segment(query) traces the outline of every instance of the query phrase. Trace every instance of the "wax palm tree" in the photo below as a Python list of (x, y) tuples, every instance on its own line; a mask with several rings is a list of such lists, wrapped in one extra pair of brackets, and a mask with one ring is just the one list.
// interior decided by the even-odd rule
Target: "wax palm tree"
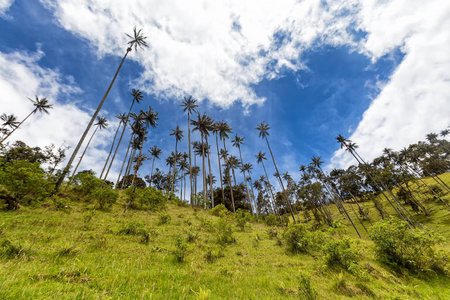
[[(265, 153), (264, 153), (260, 151), (255, 157), (256, 157), (257, 161), (257, 163), (261, 163), (263, 167), (265, 175), (265, 179), (268, 183), (269, 188), (268, 188), (270, 195), (271, 196), (274, 208), (273, 207), (275, 213), (276, 211), (277, 213), (278, 209), (275, 209), (275, 197), (273, 193), (268, 175), (263, 161), (268, 159), (265, 157)], [(278, 213), (277, 214), (278, 216)]]
[[(224, 148), (223, 147), (224, 153), (227, 153), (226, 145), (225, 140), (229, 138), (229, 134), (232, 133), (232, 128), (224, 121), (220, 121), (217, 126), (218, 126), (219, 134), (220, 138), (223, 142)], [(233, 188), (231, 182), (231, 178), (230, 169), (228, 168), (227, 167), (228, 177), (230, 181), (230, 194), (232, 199), (233, 211), (234, 213), (235, 211), (235, 206)], [(227, 155), (222, 156), (225, 162), (225, 165), (227, 165), (227, 161), (228, 157)]]
[[(160, 156), (162, 152), (162, 149), (161, 149), (156, 146), (153, 146), (149, 151), (150, 155), (153, 157), (152, 162), (152, 166), (150, 178), (152, 178), (154, 167), (155, 158), (156, 159), (160, 159)], [(151, 186), (151, 180), (150, 182), (150, 188)]]
[(207, 144), (207, 137), (212, 129), (212, 126), (213, 122), (211, 118), (205, 114), (204, 113), (202, 117), (199, 113), (198, 116), (197, 120), (191, 120), (191, 124), (196, 127), (194, 127), (193, 131), (198, 131), (201, 133), (202, 149), (202, 159), (203, 173), (203, 177), (204, 209), (206, 209), (207, 196), (206, 193), (206, 175), (205, 158), (206, 154), (205, 150), (205, 146), (204, 139)]
[[(279, 172), (272, 152), (267, 137), (269, 134), (268, 130), (271, 128), (269, 125), (264, 122), (260, 123), (256, 128), (259, 132), (259, 137), (261, 137), (266, 140), (267, 145), (269, 149), (271, 155), (276, 171), (277, 177), (281, 185), (283, 192), (285, 191), (284, 185), (281, 177)], [(296, 222), (292, 205), (290, 200), (288, 198), (288, 203), (292, 218), (293, 218), (294, 223)]]
[(85, 148), (79, 161), (74, 170), (72, 174), (72, 178), (74, 176), (88, 148), (91, 141), (98, 129), (103, 129), (107, 128), (108, 124), (107, 119), (104, 117), (99, 117), (101, 116), (97, 117), (97, 122), (95, 125), (96, 127), (89, 140), (88, 143)]
[(450, 135), (450, 131), (449, 129), (445, 129), (440, 132), (440, 136), (444, 138), (449, 135)]
[[(36, 113), (37, 112), (43, 112), (47, 114), (49, 114), (49, 109), (53, 108), (53, 105), (49, 104), (49, 101), (45, 98), (39, 99), (36, 95), (36, 100), (31, 100), (33, 99), (27, 98), (33, 103), (34, 109), (16, 126), (15, 126), (13, 130), (3, 138), (0, 142), (2, 143), (26, 121), (31, 115)], [(8, 126), (15, 125), (15, 123), (14, 119), (10, 120), (6, 120), (8, 121)]]
[(17, 122), (17, 117), (12, 114), (11, 115), (7, 115), (4, 113), (0, 116), (0, 120), (4, 122), (2, 125), (2, 127), (9, 127), (12, 129), (16, 128), (18, 126), (19, 122), (18, 120)]
[[(176, 128), (177, 129), (172, 129), (172, 133), (169, 135), (174, 136), (175, 136), (176, 141), (175, 146), (175, 161), (177, 161), (177, 147), (178, 141), (182, 140), (183, 136), (183, 131), (179, 128), (178, 124)], [(173, 175), (171, 189), (172, 194), (174, 191), (175, 173), (175, 168), (176, 164), (174, 164), (173, 169)]]
[(139, 103), (142, 101), (143, 97), (142, 93), (140, 90), (136, 89), (132, 89), (131, 96), (132, 94), (133, 98), (130, 108), (123, 126), (122, 132), (117, 145), (113, 156), (110, 163), (107, 171), (105, 175), (104, 179), (106, 179), (112, 166), (114, 160), (120, 145), (130, 117), (132, 113), (131, 113), (134, 103)]
[(134, 46), (136, 52), (139, 46), (141, 49), (148, 46), (142, 33), (141, 29), (137, 31), (135, 26), (133, 36), (126, 34), (131, 40), (128, 43), (129, 46), (127, 47), (126, 52), (112, 80), (107, 90), (86, 128), (77, 145), (72, 154), (72, 155), (62, 173), (56, 184), (55, 189), (58, 190), (70, 168), (75, 158), (89, 131), (105, 101), (110, 91), (124, 62), (129, 52), (131, 52)]
[[(244, 165), (242, 157), (241, 149), (240, 145), (244, 143), (244, 139), (246, 138), (240, 137), (236, 134), (234, 139), (232, 141), (233, 146), (237, 148), (238, 148), (240, 157), (240, 165), (242, 166)], [(252, 202), (250, 196), (248, 185), (246, 178), (245, 169), (241, 171), (243, 172), (244, 179), (246, 186), (247, 196), (251, 205), (252, 205)], [(253, 210), (252, 208), (252, 212), (253, 214)]]
[(218, 122), (214, 122), (213, 127), (213, 133), (215, 133), (216, 141), (216, 146), (218, 159), (218, 163), (220, 180), (222, 196), (222, 199), (225, 199), (225, 197), (223, 185), (222, 168), (220, 160), (220, 155), (219, 151), (220, 151), (218, 144), (218, 135), (220, 131), (220, 127)]
[[(189, 158), (189, 167), (190, 183), (190, 187), (191, 199), (193, 198), (193, 189), (192, 172), (191, 151), (191, 141), (190, 120), (190, 115), (195, 112), (196, 112), (196, 107), (199, 107), (196, 103), (197, 100), (194, 99), (190, 96), (187, 100), (185, 96), (183, 103), (180, 105), (183, 107), (183, 111), (186, 113), (187, 111), (188, 121), (188, 138)], [(193, 204), (192, 199), (191, 202), (191, 206), (193, 206)]]
[(101, 173), (100, 177), (101, 179), (108, 163), (114, 147), (115, 141), (121, 125), (124, 124), (127, 119), (127, 115), (124, 113), (123, 113), (116, 116), (119, 120), (119, 124), (115, 133), (108, 156)]

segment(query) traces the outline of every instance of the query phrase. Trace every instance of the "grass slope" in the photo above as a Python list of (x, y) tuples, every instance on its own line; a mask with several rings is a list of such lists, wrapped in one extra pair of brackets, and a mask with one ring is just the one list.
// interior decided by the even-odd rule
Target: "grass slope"
[[(283, 229), (258, 223), (247, 224), (243, 232), (233, 220), (229, 220), (236, 242), (222, 246), (218, 241), (220, 218), (206, 211), (168, 204), (165, 210), (160, 212), (132, 211), (122, 214), (123, 204), (117, 204), (107, 211), (94, 211), (88, 204), (72, 203), (68, 209), (56, 210), (51, 202), (34, 207), (25, 207), (13, 212), (0, 212), (0, 299), (34, 299), (38, 298), (71, 299), (290, 299), (294, 298), (305, 299), (304, 289), (312, 288), (320, 299), (450, 299), (450, 278), (424, 271), (420, 274), (412, 274), (406, 271), (396, 271), (376, 260), (373, 250), (373, 244), (360, 224), (355, 220), (364, 238), (355, 240), (361, 271), (357, 275), (337, 267), (327, 267), (321, 251), (295, 255), (289, 254), (274, 235), (275, 230), (280, 237)], [(431, 218), (414, 214), (426, 227), (450, 240), (449, 211), (435, 200), (425, 201), (432, 214)], [(343, 233), (356, 238), (354, 230), (337, 210), (330, 206), (336, 219), (344, 219)], [(370, 207), (370, 217), (376, 220), (379, 216), (371, 203), (367, 202), (363, 206)], [(439, 247), (449, 252), (450, 245), (446, 242)], [(347, 209), (355, 216), (350, 204), (346, 204)], [(445, 174), (445, 181), (450, 183), (450, 174)], [(188, 245), (185, 254), (182, 245)], [(184, 262), (178, 262), (177, 258), (184, 258)], [(446, 195), (445, 199), (450, 202), (450, 195)], [(371, 225), (364, 220), (367, 229)], [(391, 213), (388, 206), (384, 203), (386, 209)], [(222, 228), (228, 224), (222, 222)]]

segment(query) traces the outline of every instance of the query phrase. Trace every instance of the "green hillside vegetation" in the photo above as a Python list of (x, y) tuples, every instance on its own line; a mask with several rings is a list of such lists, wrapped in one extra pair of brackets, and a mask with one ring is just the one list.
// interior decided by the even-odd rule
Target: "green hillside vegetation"
[[(363, 238), (359, 239), (342, 214), (330, 205), (335, 221), (332, 227), (299, 218), (303, 223), (282, 227), (265, 223), (277, 223), (276, 217), (258, 218), (242, 211), (232, 214), (222, 204), (207, 212), (199, 207), (192, 208), (177, 199), (169, 201), (161, 192), (148, 188), (140, 191), (128, 213), (122, 213), (133, 187), (117, 194), (100, 209), (100, 203), (83, 194), (86, 190), (76, 186), (42, 201), (22, 206), (19, 210), (1, 211), (0, 227), (0, 299), (55, 298), (62, 299), (109, 299), (291, 299), (448, 299), (450, 288), (448, 268), (449, 210), (436, 199), (430, 199), (426, 204), (430, 209), (431, 217), (416, 216), (429, 231), (408, 228), (394, 218), (380, 222), (370, 201), (361, 203), (375, 225), (371, 227), (367, 220), (363, 222), (369, 233), (359, 224)], [(396, 260), (388, 261), (389, 256), (377, 247), (371, 237), (388, 244), (394, 238), (401, 254)], [(352, 211), (357, 209), (355, 204), (345, 203), (347, 210)], [(450, 173), (441, 176), (446, 183), (450, 183)], [(450, 202), (450, 193), (443, 198)]]

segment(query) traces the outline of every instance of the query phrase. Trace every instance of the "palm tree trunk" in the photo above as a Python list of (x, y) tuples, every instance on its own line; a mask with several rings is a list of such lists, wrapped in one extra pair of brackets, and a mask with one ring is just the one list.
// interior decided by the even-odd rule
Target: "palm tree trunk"
[(152, 178), (154, 167), (155, 157), (153, 157), (153, 159), (151, 173), (149, 186), (151, 187), (152, 183)]
[[(229, 167), (227, 168), (228, 172), (229, 182), (231, 198), (232, 198), (233, 211), (234, 213), (236, 212), (235, 205), (234, 197), (233, 192), (233, 187), (231, 182), (231, 178), (230, 169)], [(226, 150), (225, 137), (223, 140), (224, 148), (225, 152)], [(225, 163), (229, 162), (227, 161), (229, 160), (225, 158)]]
[[(244, 180), (246, 184), (247, 197), (250, 203), (252, 211), (252, 215), (253, 213), (253, 207), (249, 191), (248, 186), (248, 184), (246, 178), (245, 171), (243, 171), (244, 179)], [(241, 164), (242, 167), (243, 165), (243, 161), (240, 147), (238, 147), (240, 156)]]
[(171, 193), (174, 193), (175, 177), (175, 170), (177, 162), (177, 145), (178, 139), (176, 138), (175, 152), (175, 156), (174, 158), (175, 160), (173, 166), (173, 174), (172, 178)]
[[(214, 208), (214, 200), (213, 187), (213, 183), (211, 167), (210, 158), (210, 151), (208, 151), (208, 162), (210, 179), (209, 180), (211, 196), (211, 208)], [(206, 137), (205, 135), (205, 141), (208, 146), (208, 144), (207, 135)], [(209, 149), (211, 148), (210, 146)]]
[(217, 150), (218, 162), (219, 169), (220, 179), (222, 194), (222, 199), (226, 200), (225, 199), (225, 197), (223, 185), (223, 181), (221, 167), (220, 157), (219, 153), (218, 142), (218, 135), (216, 131), (216, 146)]
[(109, 93), (122, 66), (124, 61), (128, 54), (131, 50), (131, 48), (127, 48), (126, 54), (124, 56), (113, 78), (111, 83), (106, 92), (104, 96), (93, 115), (82, 136), (79, 141), (62, 173), (55, 186), (55, 191), (58, 191), (73, 162), (85, 138), (97, 116)]
[(121, 122), (120, 122), (118, 127), (117, 128), (116, 132), (114, 136), (110, 151), (109, 152), (107, 159), (102, 170), (101, 174), (99, 178), (101, 179), (108, 163), (114, 147), (115, 140), (117, 136), (118, 132), (120, 128)]
[(193, 207), (193, 194), (194, 196), (193, 189), (192, 170), (191, 157), (191, 144), (190, 125), (190, 118), (189, 109), (188, 112), (188, 138), (189, 156), (189, 171), (190, 189), (190, 197), (191, 207)]
[[(265, 139), (267, 144), (273, 161), (277, 174), (278, 178), (282, 188), (283, 192), (285, 191), (284, 185), (277, 167), (274, 157), (269, 144), (267, 137), (265, 135)], [(296, 223), (296, 219), (295, 218), (293, 208), (290, 199), (287, 199), (287, 200), (291, 214), (291, 215), (293, 219), (294, 223)]]
[(118, 186), (123, 169), (123, 167), (124, 167), (128, 157), (129, 150), (131, 146), (133, 137), (134, 137), (134, 134), (132, 134), (130, 140), (129, 144), (127, 148), (126, 154), (123, 161), (120, 172), (119, 173), (118, 178), (116, 184), (116, 186)]
[(207, 186), (206, 181), (206, 177), (205, 158), (205, 152), (204, 135), (202, 132), (201, 136), (202, 144), (202, 163), (203, 169), (203, 184), (204, 204), (204, 208), (206, 211), (206, 205), (207, 197), (206, 193), (208, 192), (206, 190)]
[(96, 128), (90, 138), (87, 145), (86, 146), (79, 161), (74, 170), (71, 177), (73, 178), (83, 158), (90, 143), (97, 130), (100, 127), (96, 127)]

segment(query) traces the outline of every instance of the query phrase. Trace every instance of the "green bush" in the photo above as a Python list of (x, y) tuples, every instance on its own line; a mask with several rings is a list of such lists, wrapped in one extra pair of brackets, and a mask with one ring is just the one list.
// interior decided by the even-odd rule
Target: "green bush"
[(222, 217), (230, 214), (230, 212), (228, 210), (223, 204), (219, 204), (210, 210), (210, 213), (215, 216)]
[(130, 200), (134, 193), (134, 200), (131, 207), (134, 209), (148, 210), (153, 211), (160, 211), (164, 209), (167, 201), (167, 197), (163, 193), (163, 192), (150, 187), (141, 189), (141, 188), (130, 187), (126, 189), (126, 196), (127, 202)]
[(159, 217), (158, 225), (168, 224), (171, 220), (171, 216), (168, 214), (160, 214)]
[(344, 237), (341, 239), (331, 240), (324, 245), (323, 251), (325, 255), (326, 264), (330, 266), (339, 266), (351, 271), (355, 267), (357, 266), (357, 261), (358, 255), (357, 251), (350, 247), (353, 240), (348, 237)]
[(272, 214), (270, 214), (265, 217), (265, 221), (266, 225), (271, 226), (275, 226), (279, 224), (279, 221), (276, 215)]
[(119, 196), (118, 192), (112, 189), (110, 185), (104, 181), (95, 177), (94, 175), (88, 172), (80, 172), (74, 177), (72, 182), (74, 195), (75, 195), (77, 199), (91, 203), (91, 202), (95, 203), (96, 208), (103, 209), (110, 206), (116, 202)]
[(236, 242), (231, 224), (229, 224), (225, 218), (222, 218), (218, 221), (217, 226), (217, 241), (220, 245), (224, 245), (229, 244)]
[(0, 160), (0, 182), (3, 188), (0, 188), (0, 200), (6, 204), (6, 209), (11, 210), (19, 208), (19, 204), (27, 204), (44, 200), (46, 197), (50, 196), (53, 186), (50, 181), (46, 180), (44, 172), (39, 162), (32, 163), (28, 161), (17, 160), (5, 163)]
[(112, 204), (116, 203), (119, 196), (119, 193), (108, 186), (104, 185), (101, 186), (93, 190), (91, 197), (92, 200), (96, 203), (96, 207), (99, 209), (103, 209), (107, 207), (111, 207), (113, 205)]
[(175, 249), (173, 252), (174, 257), (175, 255), (175, 261), (179, 263), (184, 262), (188, 252), (188, 246), (181, 237), (176, 237), (175, 240)]
[(370, 235), (375, 244), (375, 252), (377, 257), (382, 261), (396, 267), (403, 267), (410, 270), (415, 271), (426, 269), (430, 269), (442, 273), (446, 272), (447, 256), (441, 253), (436, 252), (435, 246), (438, 242), (442, 242), (443, 239), (432, 233), (425, 230), (415, 229), (410, 229), (407, 223), (393, 218), (390, 218), (375, 224), (372, 228)]
[(311, 232), (307, 229), (305, 224), (290, 224), (283, 234), (283, 237), (285, 241), (286, 246), (289, 252), (294, 253), (305, 253), (312, 247), (313, 241)]
[(300, 299), (310, 300), (314, 300), (317, 299), (317, 292), (315, 288), (313, 286), (311, 282), (311, 276), (308, 274), (300, 274), (299, 283), (299, 293)]

